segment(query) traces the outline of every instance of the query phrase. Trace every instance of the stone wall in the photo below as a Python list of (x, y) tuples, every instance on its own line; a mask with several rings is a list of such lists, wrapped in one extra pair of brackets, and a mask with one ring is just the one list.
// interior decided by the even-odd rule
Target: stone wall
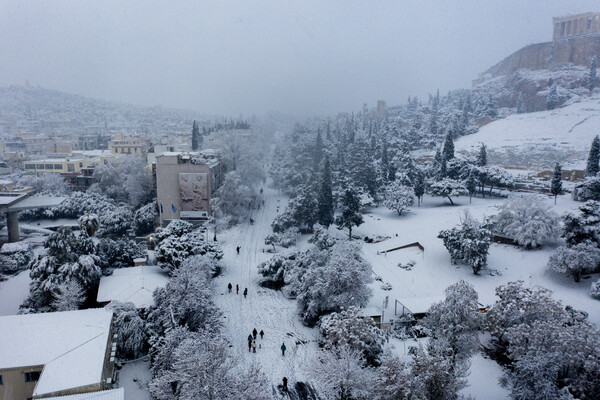
[(504, 75), (510, 75), (520, 69), (538, 70), (551, 68), (559, 65), (570, 64), (589, 67), (591, 60), (595, 55), (600, 62), (600, 35), (589, 35), (562, 39), (557, 41), (534, 44), (525, 47), (512, 54), (480, 75), (479, 79), (473, 81), (473, 86), (490, 79)]

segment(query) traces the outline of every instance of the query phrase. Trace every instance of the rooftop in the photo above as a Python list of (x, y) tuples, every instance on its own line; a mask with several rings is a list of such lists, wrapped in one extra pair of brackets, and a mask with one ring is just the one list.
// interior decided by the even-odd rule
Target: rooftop
[(117, 388), (119, 389), (108, 390), (86, 393), (55, 397), (45, 398), (47, 400), (124, 400), (124, 388)]
[(136, 308), (147, 308), (154, 305), (154, 300), (152, 295), (155, 289), (166, 286), (169, 277), (157, 266), (138, 266), (126, 268), (115, 269), (112, 275), (101, 277), (97, 298), (97, 302), (108, 302), (113, 301), (124, 302), (130, 302), (134, 304)]
[(113, 313), (107, 309), (89, 309), (74, 311), (6, 316), (0, 317), (0, 369), (44, 365), (42, 372), (33, 394), (37, 396), (54, 393), (73, 388), (96, 384), (100, 384)]

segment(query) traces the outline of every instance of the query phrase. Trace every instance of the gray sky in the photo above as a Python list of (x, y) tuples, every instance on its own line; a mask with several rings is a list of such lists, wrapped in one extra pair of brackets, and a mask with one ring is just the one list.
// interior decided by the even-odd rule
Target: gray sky
[(477, 0), (315, 1), (273, 0), (153, 1), (149, 0), (89, 1), (0, 1), (0, 85), (23, 84), (27, 79), (31, 84), (92, 97), (143, 105), (161, 105), (232, 116), (279, 111), (298, 115), (329, 114), (360, 109), (364, 101), (372, 107), (379, 98), (391, 105), (404, 103), (409, 94), (423, 97), (439, 88), (443, 94), (449, 89), (466, 88), (477, 74), (526, 44), (551, 40), (553, 16), (600, 10), (600, 1), (556, 0)]

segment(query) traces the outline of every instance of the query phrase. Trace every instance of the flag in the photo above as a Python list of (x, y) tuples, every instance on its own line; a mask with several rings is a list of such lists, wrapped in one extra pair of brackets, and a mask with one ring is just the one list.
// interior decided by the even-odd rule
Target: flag
[(164, 212), (162, 203), (160, 203), (160, 212), (163, 213)]
[(177, 208), (172, 204), (172, 210), (173, 212), (177, 212)]

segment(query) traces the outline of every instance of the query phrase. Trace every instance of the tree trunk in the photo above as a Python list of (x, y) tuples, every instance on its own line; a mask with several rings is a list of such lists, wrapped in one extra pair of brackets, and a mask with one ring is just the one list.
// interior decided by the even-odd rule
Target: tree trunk
[(554, 203), (556, 206), (557, 202), (557, 195), (555, 195), (554, 198)]
[(349, 240), (352, 240), (351, 231), (352, 233), (352, 228), (350, 225), (349, 230)]
[(576, 283), (580, 282), (581, 276), (581, 271), (573, 271), (573, 276)]
[(455, 205), (454, 204), (450, 196), (446, 196), (449, 200), (451, 204), (451, 205)]

